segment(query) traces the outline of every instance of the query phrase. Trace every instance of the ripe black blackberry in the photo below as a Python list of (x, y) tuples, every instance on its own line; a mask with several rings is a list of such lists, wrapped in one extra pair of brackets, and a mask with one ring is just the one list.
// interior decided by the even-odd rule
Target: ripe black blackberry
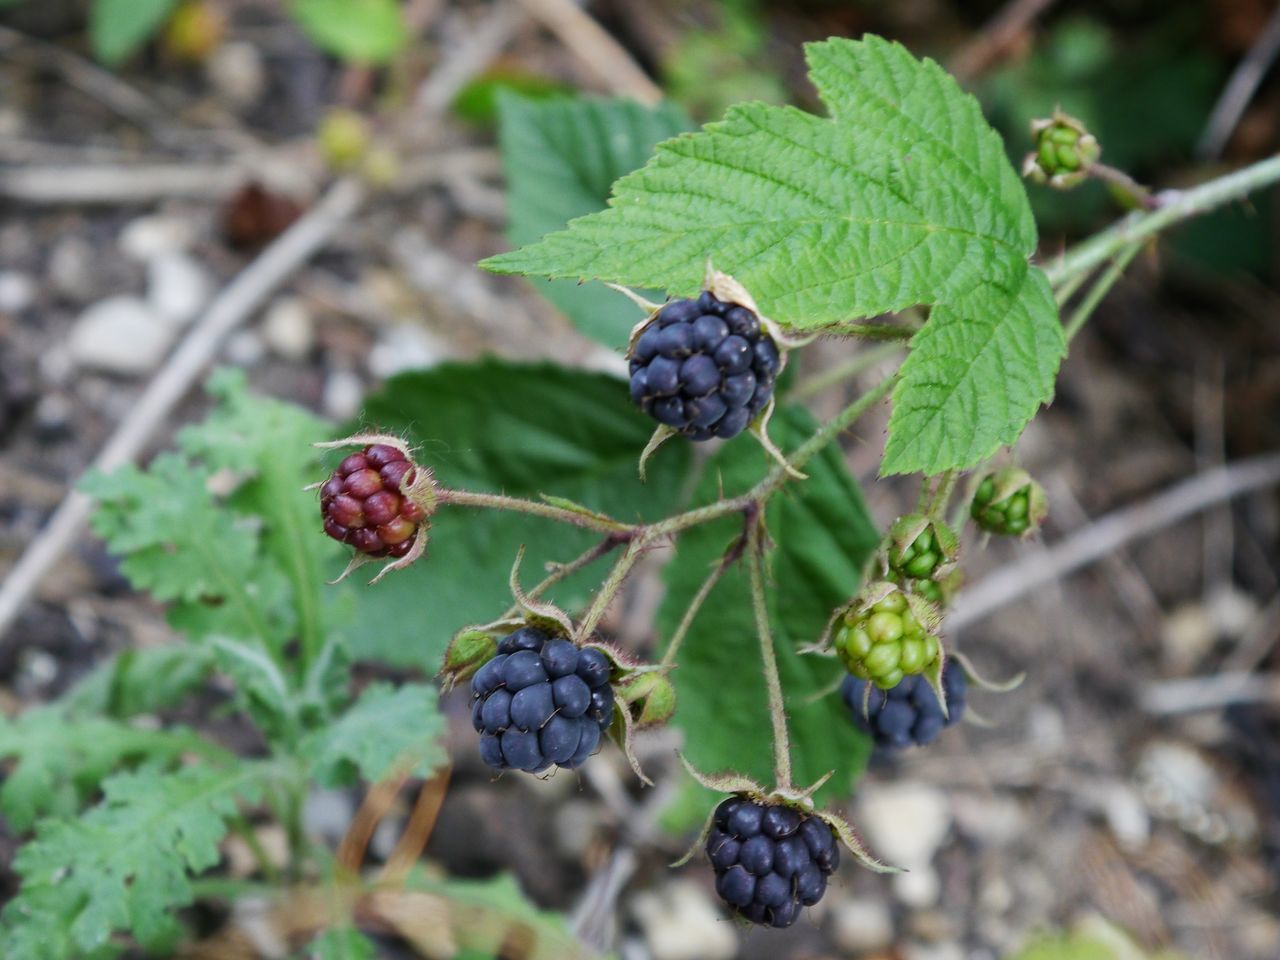
[(536, 627), (522, 627), (499, 642), (496, 655), (477, 671), (471, 681), (473, 695), (472, 724), (481, 735), (480, 754), (485, 763), (496, 770), (517, 769), (538, 774), (553, 765), (569, 769), (580, 767), (596, 749), (613, 716), (614, 692), (610, 684), (612, 664), (599, 649), (579, 647), (567, 640), (552, 637)]
[(964, 713), (967, 691), (967, 680), (963, 669), (953, 661), (948, 661), (943, 668), (942, 683), (947, 699), (949, 715), (944, 717), (936, 695), (925, 678), (919, 675), (907, 676), (889, 690), (882, 690), (873, 684), (866, 702), (866, 714), (863, 710), (867, 682), (852, 676), (845, 677), (840, 694), (850, 709), (855, 725), (869, 734), (879, 748), (900, 749), (915, 745), (923, 746), (932, 743), (943, 729), (957, 722)]
[(630, 353), (631, 393), (634, 402), (657, 421), (694, 440), (734, 437), (741, 432), (770, 401), (782, 360), (776, 344), (762, 328), (759, 317), (749, 308), (720, 300), (706, 290), (696, 299), (674, 300), (664, 305), (633, 345)]
[(827, 879), (839, 864), (839, 847), (831, 827), (824, 820), (786, 805), (757, 802), (741, 795), (725, 799), (717, 808), (705, 848), (716, 875), (716, 892), (737, 914), (754, 923), (781, 928), (794, 924), (802, 907), (817, 904), (825, 892)]
[(358, 453), (347, 456), (319, 490), (325, 534), (372, 557), (404, 557), (413, 547), (415, 535), (426, 516), (420, 506), (402, 492), (415, 481), (416, 469), (401, 451), (387, 444), (370, 444)]

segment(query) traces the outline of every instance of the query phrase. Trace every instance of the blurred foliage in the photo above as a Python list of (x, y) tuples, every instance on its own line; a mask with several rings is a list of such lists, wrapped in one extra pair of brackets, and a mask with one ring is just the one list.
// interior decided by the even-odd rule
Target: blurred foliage
[(483, 73), (463, 87), (452, 104), (453, 112), (462, 119), (476, 124), (492, 124), (498, 122), (500, 97), (504, 94), (515, 94), (528, 101), (541, 101), (574, 94), (572, 88), (555, 79), (510, 66), (500, 66)]
[(718, 119), (733, 104), (752, 99), (780, 105), (789, 101), (788, 93), (775, 65), (766, 56), (767, 27), (760, 17), (757, 4), (751, 0), (729, 0), (723, 4), (720, 23), (712, 27), (684, 31), (679, 41), (665, 58), (662, 67), (666, 88), (671, 96), (700, 120)]
[[(1142, 179), (1144, 173), (1187, 160), (1207, 118), (1221, 82), (1222, 66), (1203, 47), (1203, 24), (1197, 4), (1174, 9), (1142, 34), (1122, 34), (1098, 20), (1076, 16), (1055, 24), (1032, 55), (992, 73), (979, 88), (992, 122), (1004, 133), (1011, 156), (1020, 157), (1029, 146), (1028, 121), (1051, 114), (1056, 107), (1082, 120), (1102, 144), (1102, 160)], [(1104, 187), (1092, 183), (1069, 195), (1034, 189), (1029, 192), (1042, 232), (1083, 229), (1115, 208)]]

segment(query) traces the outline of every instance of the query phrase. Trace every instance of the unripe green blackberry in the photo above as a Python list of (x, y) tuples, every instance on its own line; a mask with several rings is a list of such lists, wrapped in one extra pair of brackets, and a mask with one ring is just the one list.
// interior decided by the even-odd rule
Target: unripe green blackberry
[(881, 548), (881, 569), (884, 579), (937, 604), (944, 603), (948, 595), (947, 585), (954, 583), (959, 549), (958, 538), (947, 525), (919, 514), (910, 514), (899, 518), (892, 526)]
[(1028, 536), (1036, 532), (1047, 512), (1046, 498), (1042, 487), (1023, 470), (1015, 468), (1006, 468), (983, 477), (975, 488), (970, 514), (981, 530), (994, 534), (1012, 536)]
[(1031, 130), (1036, 148), (1024, 159), (1023, 176), (1037, 183), (1060, 189), (1068, 189), (1082, 182), (1088, 175), (1088, 168), (1100, 159), (1101, 149), (1097, 140), (1080, 121), (1056, 110), (1052, 117), (1032, 121)]
[(908, 595), (892, 582), (872, 583), (842, 615), (836, 625), (833, 641), (836, 652), (850, 673), (883, 689), (892, 688), (906, 676), (921, 674), (938, 660), (941, 651), (939, 639), (932, 629), (937, 617), (936, 609), (921, 597)]

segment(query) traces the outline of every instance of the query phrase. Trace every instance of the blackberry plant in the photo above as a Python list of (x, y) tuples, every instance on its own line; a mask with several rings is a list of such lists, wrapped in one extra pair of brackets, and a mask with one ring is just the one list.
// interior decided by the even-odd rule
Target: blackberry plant
[[(990, 466), (1047, 401), (1069, 341), (1133, 256), (1158, 230), (1280, 179), (1275, 159), (1180, 194), (1134, 194), (1146, 208), (1062, 255), (1036, 262), (1037, 234), (1024, 186), (978, 106), (938, 65), (876, 37), (809, 44), (806, 58), (826, 116), (750, 102), (692, 134), (679, 110), (600, 101), (538, 104), (503, 97), (502, 133), (517, 248), (482, 262), (497, 273), (562, 279), (547, 292), (589, 334), (628, 351), (630, 382), (550, 365), (484, 361), (398, 375), (364, 403), (364, 420), (381, 432), (347, 435), (290, 406), (252, 398), (233, 374), (216, 377), (217, 411), (146, 468), (90, 476), (83, 488), (99, 502), (95, 525), (134, 584), (165, 604), (185, 647), (115, 660), (61, 702), (0, 725), (0, 810), (28, 837), (12, 864), (23, 886), (0, 916), (8, 956), (56, 959), (172, 948), (229, 831), (258, 855), (260, 887), (303, 888), (346, 912), (315, 938), (316, 951), (372, 952), (354, 922), (377, 913), (382, 886), (359, 879), (361, 850), (354, 840), (332, 855), (306, 836), (300, 812), (309, 787), (367, 782), (378, 795), (443, 766), (443, 719), (429, 672), (467, 689), (481, 757), (497, 775), (572, 776), (614, 740), (643, 779), (633, 738), (643, 727), (671, 723), (709, 818), (700, 841), (726, 906), (747, 922), (786, 928), (819, 899), (843, 855), (885, 872), (830, 804), (845, 799), (872, 746), (925, 745), (962, 716), (974, 672), (945, 635), (946, 606), (958, 581), (964, 520), (985, 531), (1026, 536), (1044, 516), (1044, 493), (1024, 472)], [(824, 423), (779, 390), (784, 359), (819, 335), (892, 341), (902, 359)], [(837, 442), (885, 400), (893, 403), (881, 473), (920, 475), (920, 506), (881, 535)], [(204, 690), (212, 674), (263, 745), (252, 759), (179, 725), (133, 722)], [(1060, 117), (1037, 127), (1037, 176), (1066, 188), (1082, 174), (1114, 180), (1085, 134)], [(643, 558), (674, 543), (652, 651), (610, 615)], [(283, 864), (256, 845), (251, 818), (279, 823), (289, 841)], [(354, 661), (382, 661), (419, 675), (406, 681), (360, 681)], [(505, 943), (451, 928), (458, 950), (494, 954)], [(407, 868), (402, 883), (449, 898), (461, 894)], [(375, 589), (343, 577), (370, 561), (383, 561)], [(579, 948), (549, 934), (543, 955), (576, 957)], [(560, 188), (543, 196), (532, 172), (550, 166)], [(537, 584), (521, 585), (521, 560), (546, 569)], [(973, 497), (954, 510), (954, 490), (973, 472)], [(1065, 327), (1057, 308), (1088, 285)], [(416, 861), (424, 837), (413, 829), (402, 860)]]

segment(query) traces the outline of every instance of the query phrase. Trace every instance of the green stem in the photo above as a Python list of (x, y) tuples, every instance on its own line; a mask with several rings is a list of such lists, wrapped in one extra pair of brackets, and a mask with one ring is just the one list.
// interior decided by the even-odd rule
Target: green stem
[(798, 402), (809, 398), (833, 386), (841, 384), (886, 360), (900, 354), (904, 348), (901, 343), (887, 343), (860, 351), (848, 360), (834, 365), (808, 378), (788, 392), (788, 399)]
[(779, 790), (789, 790), (793, 788), (789, 739), (783, 694), (769, 618), (764, 579), (764, 562), (762, 537), (763, 517), (755, 519), (749, 530), (747, 547), (753, 609), (760, 645), (763, 673), (766, 685), (773, 736), (775, 787)]
[(870, 324), (850, 322), (835, 324), (817, 329), (812, 332), (824, 335), (848, 337), (859, 337), (864, 339), (902, 341), (909, 340), (919, 331), (919, 326), (905, 326), (890, 324)]
[(453, 489), (439, 489), (438, 494), (440, 504), (505, 510), (525, 513), (607, 533), (632, 534), (640, 528), (613, 519), (600, 514), (557, 506), (553, 504), (501, 495)]
[[(548, 575), (526, 594), (531, 599), (536, 599), (546, 592), (550, 587), (583, 569), (615, 549), (624, 541), (611, 535), (590, 548), (578, 557), (565, 563), (554, 564)], [(521, 610), (520, 605), (512, 605), (504, 615), (503, 620), (516, 616)]]
[(1092, 269), (1079, 272), (1054, 290), (1055, 301), (1059, 308), (1063, 307), (1079, 289), (1088, 280), (1092, 273)]
[(1120, 278), (1126, 268), (1143, 247), (1142, 242), (1135, 242), (1119, 252), (1108, 268), (1097, 280), (1069, 319), (1065, 331), (1066, 339), (1070, 342), (1082, 328), (1101, 301)]
[(947, 507), (953, 494), (959, 478), (958, 472), (954, 470), (947, 470), (941, 476), (931, 502), (927, 510), (927, 515), (935, 520), (942, 521)]
[(674, 664), (679, 650), (697, 615), (713, 588), (733, 564), (740, 558), (744, 544), (743, 538), (737, 538), (729, 546), (701, 585), (687, 608), (660, 661), (662, 667)]
[(1274, 156), (1235, 172), (1174, 195), (1162, 194), (1157, 196), (1161, 206), (1152, 212), (1137, 212), (1123, 219), (1112, 227), (1077, 245), (1056, 261), (1047, 265), (1045, 271), (1052, 285), (1058, 286), (1076, 275), (1110, 259), (1122, 249), (1179, 222), (1202, 214), (1276, 182), (1280, 180), (1280, 156)]
[(230, 826), (234, 831), (246, 844), (256, 860), (266, 883), (274, 887), (279, 885), (281, 880), (280, 873), (263, 846), (252, 826), (243, 815), (239, 814), (230, 820)]
[(595, 596), (578, 627), (577, 636), (582, 643), (589, 640), (606, 612), (610, 604), (621, 588), (632, 569), (644, 551), (651, 542), (652, 537), (642, 536), (629, 541), (626, 550), (615, 564), (607, 578)]

